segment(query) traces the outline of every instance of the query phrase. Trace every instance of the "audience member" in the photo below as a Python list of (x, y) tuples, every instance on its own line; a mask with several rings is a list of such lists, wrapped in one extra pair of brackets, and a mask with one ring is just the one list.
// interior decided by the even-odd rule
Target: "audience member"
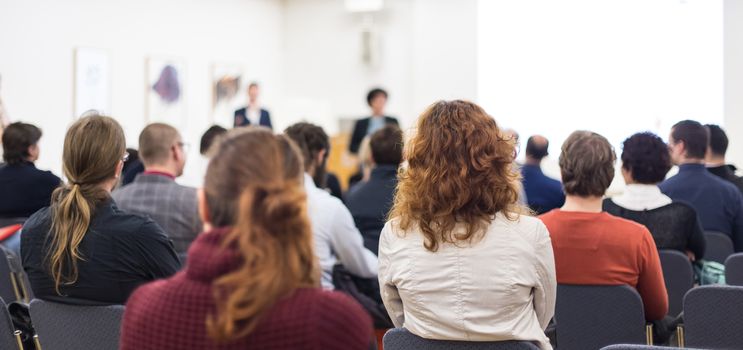
[(113, 198), (121, 209), (133, 213), (148, 216), (161, 226), (172, 241), (177, 253), (181, 254), (186, 252), (190, 244), (203, 229), (202, 224), (198, 216), (196, 189), (180, 185), (175, 182), (176, 177), (181, 176), (185, 167), (186, 157), (185, 145), (178, 131), (170, 125), (159, 123), (153, 123), (144, 128), (139, 137), (139, 149), (140, 157), (145, 167), (145, 171), (137, 176), (131, 185), (113, 191)]
[(347, 196), (346, 204), (354, 219), (356, 226), (362, 234), (366, 248), (377, 254), (378, 250), (380, 233), (385, 224), (394, 199), (394, 193), (397, 186), (397, 170), (402, 161), (403, 135), (401, 130), (395, 125), (388, 125), (372, 134), (370, 141), (372, 168), (369, 180), (358, 184), (350, 190)]
[(110, 196), (110, 192), (117, 183), (126, 157), (124, 133), (121, 127), (113, 118), (99, 116), (87, 116), (77, 120), (67, 131), (63, 148), (63, 166), (65, 175), (71, 184), (57, 188), (52, 196), (51, 206), (43, 208), (29, 218), (24, 227), (21, 239), (22, 263), (36, 298), (71, 304), (123, 304), (134, 289), (145, 282), (169, 276), (180, 268), (180, 263), (171, 243), (163, 231), (153, 220), (120, 211)]
[(252, 125), (258, 125), (267, 127), (272, 130), (272, 125), (269, 111), (263, 108), (259, 103), (258, 99), (260, 86), (255, 81), (248, 85), (248, 102), (247, 106), (235, 111), (234, 116), (234, 127), (238, 127)]
[(326, 172), (325, 185), (324, 189), (329, 192), (332, 196), (337, 198), (343, 201), (343, 194), (341, 186), (340, 181), (334, 173)]
[(735, 175), (736, 167), (730, 164), (726, 164), (725, 157), (729, 142), (726, 133), (719, 125), (707, 124), (706, 126), (709, 132), (710, 139), (705, 159), (707, 170), (713, 174), (733, 184), (743, 193), (743, 178), (739, 177)]
[(522, 179), (529, 207), (538, 214), (541, 214), (562, 206), (565, 200), (565, 196), (560, 182), (547, 176), (542, 172), (541, 165), (542, 160), (548, 155), (549, 142), (544, 136), (536, 135), (531, 137), (527, 140), (526, 153), (526, 163), (521, 167)]
[(121, 187), (125, 186), (133, 182), (137, 176), (145, 171), (145, 168), (139, 156), (139, 152), (133, 148), (127, 148), (126, 151), (129, 155), (128, 159), (124, 163), (122, 170), (122, 174), (120, 184)]
[(701, 124), (695, 121), (686, 120), (680, 122), (673, 126), (669, 139), (669, 146), (673, 163), (679, 166), (679, 173), (659, 185), (662, 192), (674, 200), (687, 202), (695, 208), (704, 230), (721, 232), (730, 236), (734, 243), (736, 251), (743, 251), (743, 198), (740, 191), (732, 184), (712, 174), (706, 170), (704, 162), (709, 142), (709, 131)]
[(274, 135), (268, 130), (250, 129), (231, 132), (220, 145), (208, 168), (204, 189), (199, 196), (200, 215), (211, 231), (200, 236), (189, 251), (189, 263), (186, 270), (169, 279), (145, 285), (134, 293), (127, 306), (122, 329), (121, 350), (174, 349), (366, 349), (371, 337), (371, 322), (359, 305), (345, 294), (321, 290), (317, 259), (314, 253), (311, 227), (307, 216), (305, 192), (302, 187), (303, 170), (301, 157), (296, 147), (286, 136)]
[(201, 155), (209, 158), (217, 147), (213, 146), (219, 142), (227, 133), (227, 129), (224, 128), (218, 125), (213, 125), (206, 130), (202, 136), (200, 140), (200, 146), (199, 150)]
[(329, 146), (329, 140), (323, 129), (312, 124), (302, 122), (293, 125), (286, 129), (285, 134), (297, 143), (303, 155), (305, 172), (304, 179), (304, 185), (306, 189), (309, 215), (315, 242), (315, 250), (318, 256), (322, 270), (322, 286), (329, 289), (333, 289), (332, 274), (334, 265), (339, 262), (351, 273), (359, 277), (366, 278), (376, 277), (378, 264), (376, 255), (364, 247), (362, 237), (355, 225), (351, 214), (339, 199), (332, 196), (316, 183), (316, 179), (325, 179), (325, 168)]
[(629, 285), (636, 288), (643, 300), (645, 316), (648, 320), (663, 320), (668, 310), (668, 298), (656, 246), (648, 229), (640, 224), (602, 212), (602, 197), (614, 177), (616, 156), (609, 142), (601, 135), (586, 131), (575, 131), (563, 144), (559, 162), (566, 199), (563, 208), (553, 210), (540, 217), (549, 230), (553, 246), (557, 275), (557, 282), (561, 284), (584, 285)]
[(504, 136), (493, 119), (477, 105), (462, 101), (436, 102), (422, 114), (417, 124), (417, 132), (406, 148), (407, 168), (401, 173), (391, 221), (387, 223), (381, 234), (379, 250), (380, 271), (379, 278), (384, 303), (396, 327), (403, 327), (424, 338), (475, 341), (527, 340), (535, 342), (543, 349), (552, 349), (544, 331), (554, 313), (556, 287), (553, 254), (547, 229), (538, 219), (520, 214), (527, 210), (519, 205), (519, 175), (512, 170), (516, 147), (513, 138)]
[(651, 233), (658, 249), (672, 249), (689, 254), (691, 260), (702, 259), (705, 251), (705, 237), (695, 210), (685, 203), (674, 201), (662, 193), (657, 185), (663, 181), (671, 166), (670, 156), (667, 145), (655, 134), (645, 132), (635, 134), (624, 141), (622, 155), (622, 174), (627, 185), (623, 194), (604, 200), (602, 209), (611, 214), (637, 222), (647, 227)]
[(359, 120), (355, 123), (349, 147), (349, 151), (353, 154), (357, 154), (363, 139), (367, 136), (382, 128), (387, 124), (399, 124), (396, 118), (385, 115), (385, 108), (388, 97), (387, 91), (379, 88), (375, 88), (370, 91), (367, 96), (367, 103), (371, 109), (372, 113), (370, 117), (364, 118)]
[(61, 184), (61, 180), (50, 172), (40, 170), (35, 167), (34, 162), (38, 159), (40, 151), (38, 143), (42, 135), (42, 131), (34, 125), (17, 122), (8, 125), (2, 136), (3, 156), (5, 164), (0, 166), (0, 218), (27, 218), (40, 209), (49, 205), (53, 191)]

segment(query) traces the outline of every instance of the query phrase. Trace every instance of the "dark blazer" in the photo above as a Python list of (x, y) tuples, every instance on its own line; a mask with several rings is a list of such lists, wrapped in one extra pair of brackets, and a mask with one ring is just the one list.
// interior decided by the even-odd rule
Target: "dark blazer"
[(528, 164), (521, 167), (523, 185), (529, 207), (538, 214), (542, 214), (550, 211), (563, 205), (565, 201), (565, 196), (560, 181), (550, 178), (543, 173), (539, 165), (530, 165)]
[(0, 165), (0, 218), (11, 218), (22, 217), (26, 218), (30, 216), (38, 210), (50, 204), (52, 192), (60, 185), (61, 180), (50, 172), (37, 169), (32, 162), (23, 162), (19, 164), (5, 165)]
[[(359, 119), (355, 124), (349, 148), (349, 151), (353, 154), (358, 153), (361, 143), (366, 136), (370, 121), (371, 117), (366, 117), (368, 118)], [(385, 116), (385, 124), (390, 124), (399, 125), (399, 124), (396, 118), (388, 116)]]
[(181, 264), (171, 242), (160, 227), (155, 222), (148, 218), (123, 212), (117, 208), (113, 200), (109, 199), (96, 207), (88, 229), (79, 246), (79, 252), (84, 259), (77, 262), (78, 276), (76, 283), (60, 285), (61, 296), (55, 291), (54, 282), (46, 260), (51, 241), (49, 232), (52, 221), (52, 210), (48, 207), (41, 209), (26, 221), (21, 236), (21, 255), (23, 267), (28, 277), (35, 297), (46, 300), (70, 304), (89, 305), (125, 304), (130, 294), (139, 286), (147, 282), (167, 277), (178, 271)]
[[(234, 127), (247, 126), (251, 124), (250, 120), (247, 117), (247, 107), (239, 109), (234, 112)], [(270, 113), (265, 109), (260, 109), (260, 120), (259, 125), (267, 127), (272, 130), (272, 125), (270, 117)]]
[(704, 230), (721, 232), (730, 236), (734, 243), (736, 252), (743, 252), (743, 197), (738, 189), (732, 184), (710, 173), (703, 164), (681, 164), (678, 174), (666, 180), (659, 185), (662, 192), (675, 201), (681, 201), (691, 205), (696, 210)]
[(393, 203), (395, 190), (398, 182), (397, 175), (397, 166), (391, 165), (379, 165), (372, 170), (370, 179), (366, 182), (359, 183), (349, 190), (346, 200), (346, 204), (353, 217), (356, 225), (363, 237), (365, 247), (378, 255), (379, 241), (380, 233), (384, 226)]

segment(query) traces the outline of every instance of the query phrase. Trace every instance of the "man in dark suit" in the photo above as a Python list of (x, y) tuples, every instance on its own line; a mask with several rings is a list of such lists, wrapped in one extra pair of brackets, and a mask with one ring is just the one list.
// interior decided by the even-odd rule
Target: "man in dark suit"
[(542, 214), (548, 212), (553, 209), (561, 207), (565, 201), (565, 196), (560, 181), (551, 178), (547, 176), (542, 172), (541, 165), (542, 160), (548, 155), (549, 142), (544, 136), (538, 135), (530, 136), (527, 142), (526, 153), (526, 162), (521, 168), (523, 186), (526, 195), (528, 206), (538, 214)]
[(706, 126), (709, 131), (710, 139), (705, 159), (707, 170), (713, 174), (733, 184), (743, 193), (743, 178), (739, 177), (735, 175), (736, 167), (730, 164), (726, 164), (725, 156), (728, 146), (729, 141), (725, 132), (719, 125), (707, 124)]
[(368, 93), (367, 98), (367, 102), (372, 110), (372, 116), (358, 120), (355, 124), (349, 148), (349, 151), (353, 154), (357, 154), (363, 140), (367, 135), (371, 135), (376, 131), (381, 129), (388, 124), (400, 125), (395, 117), (386, 116), (384, 113), (385, 106), (388, 98), (388, 93), (384, 90), (379, 88), (375, 88)]
[(249, 85), (248, 90), (249, 103), (246, 107), (236, 110), (234, 114), (234, 127), (238, 127), (252, 125), (260, 125), (272, 129), (270, 114), (267, 109), (263, 109), (258, 103), (259, 85), (254, 82)]

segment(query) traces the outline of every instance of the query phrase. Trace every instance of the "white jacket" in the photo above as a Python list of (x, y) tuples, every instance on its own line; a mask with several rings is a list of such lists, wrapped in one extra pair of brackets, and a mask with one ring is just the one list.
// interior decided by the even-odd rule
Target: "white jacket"
[(382, 299), (396, 327), (402, 327), (419, 336), (431, 339), (477, 341), (523, 340), (537, 342), (541, 349), (552, 349), (543, 331), (554, 314), (556, 291), (556, 279), (553, 252), (549, 234), (545, 226), (539, 219), (523, 215), (513, 222), (501, 214), (497, 214), (481, 240), (472, 243), (440, 244), (437, 253), (425, 249), (423, 235), (416, 229), (403, 232), (399, 229), (398, 220), (394, 219), (386, 224), (381, 234), (379, 250), (379, 277)]

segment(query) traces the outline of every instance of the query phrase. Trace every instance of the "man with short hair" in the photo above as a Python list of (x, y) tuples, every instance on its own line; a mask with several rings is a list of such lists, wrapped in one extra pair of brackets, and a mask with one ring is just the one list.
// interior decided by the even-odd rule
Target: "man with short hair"
[(729, 142), (726, 133), (720, 126), (712, 124), (707, 124), (706, 126), (709, 132), (710, 137), (709, 146), (707, 151), (705, 160), (707, 169), (709, 172), (733, 184), (743, 193), (743, 178), (739, 177), (735, 175), (736, 167), (730, 164), (726, 164), (725, 157)]
[(364, 247), (362, 237), (355, 225), (351, 214), (339, 199), (332, 196), (322, 188), (322, 184), (318, 185), (318, 181), (325, 181), (325, 169), (329, 147), (329, 138), (322, 128), (313, 124), (301, 122), (293, 125), (285, 130), (285, 134), (297, 144), (302, 152), (305, 163), (305, 187), (307, 195), (308, 211), (315, 241), (316, 253), (319, 259), (322, 270), (322, 286), (327, 289), (334, 289), (332, 274), (334, 265), (339, 262), (351, 273), (361, 278), (372, 278), (377, 276), (378, 268), (377, 257), (370, 251)]
[(186, 158), (185, 145), (178, 131), (170, 125), (159, 123), (155, 123), (147, 126), (141, 133), (139, 139), (139, 155), (145, 167), (145, 171), (137, 176), (132, 184), (114, 191), (113, 198), (121, 209), (148, 216), (161, 226), (172, 241), (176, 250), (180, 254), (186, 253), (190, 244), (203, 229), (198, 213), (196, 189), (176, 184), (175, 179), (183, 174)]
[(566, 200), (561, 209), (551, 211), (540, 216), (549, 231), (554, 253), (558, 284), (583, 285), (628, 285), (634, 287), (642, 298), (646, 319), (650, 321), (663, 320), (668, 310), (668, 299), (657, 248), (649, 230), (643, 225), (608, 214), (602, 210), (603, 197), (615, 174), (614, 164), (616, 156), (612, 147), (604, 136), (588, 131), (575, 131), (563, 144), (559, 162)]
[(538, 214), (546, 213), (553, 209), (561, 207), (565, 203), (565, 198), (560, 181), (551, 178), (547, 176), (542, 172), (541, 165), (542, 160), (548, 155), (549, 141), (543, 136), (539, 135), (535, 135), (528, 138), (526, 149), (526, 163), (521, 167), (522, 179), (525, 192), (529, 207)]
[(402, 160), (403, 140), (403, 132), (395, 125), (388, 125), (372, 134), (370, 141), (372, 168), (369, 180), (357, 184), (350, 190), (346, 200), (346, 204), (354, 219), (356, 226), (361, 232), (364, 239), (364, 246), (376, 254), (378, 254), (379, 236), (387, 220), (388, 214), (393, 203), (395, 190), (397, 185), (397, 171)]
[(680, 168), (678, 174), (668, 179), (659, 185), (661, 191), (675, 201), (683, 201), (693, 206), (699, 216), (702, 225), (705, 231), (716, 231), (729, 235), (735, 244), (735, 251), (743, 251), (743, 197), (738, 189), (732, 184), (708, 172), (705, 166), (705, 157), (709, 142), (709, 132), (707, 128), (696, 121), (684, 120), (673, 126), (669, 139), (669, 146), (672, 162)]
[(269, 111), (261, 107), (258, 100), (260, 88), (257, 82), (253, 82), (249, 84), (247, 92), (248, 94), (248, 104), (243, 108), (239, 109), (234, 112), (234, 127), (238, 127), (251, 125), (258, 126), (263, 126), (272, 129), (272, 124)]

